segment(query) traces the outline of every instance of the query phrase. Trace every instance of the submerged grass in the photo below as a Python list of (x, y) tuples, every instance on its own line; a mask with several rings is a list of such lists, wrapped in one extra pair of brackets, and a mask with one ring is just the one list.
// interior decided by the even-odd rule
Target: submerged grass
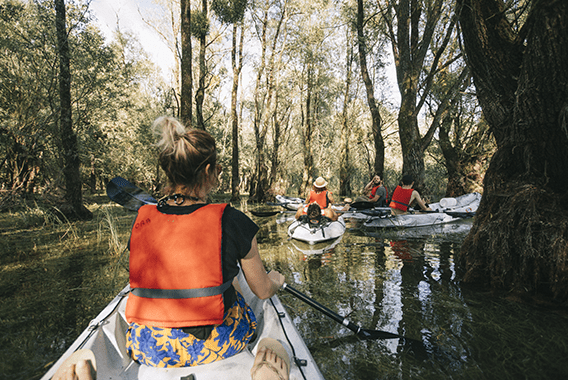
[(0, 213), (0, 234), (2, 245), (0, 252), (0, 328), (3, 333), (0, 338), (0, 379), (38, 379), (98, 313), (126, 283), (128, 276), (126, 267), (119, 264), (126, 245), (134, 214), (111, 204), (103, 197), (94, 197), (88, 206), (94, 216), (92, 220), (72, 223), (61, 219), (50, 206), (34, 203), (15, 210)]

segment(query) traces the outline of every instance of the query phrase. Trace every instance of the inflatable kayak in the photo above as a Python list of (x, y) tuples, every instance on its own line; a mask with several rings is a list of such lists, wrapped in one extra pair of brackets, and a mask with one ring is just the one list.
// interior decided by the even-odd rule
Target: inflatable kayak
[(127, 354), (125, 336), (128, 325), (125, 319), (125, 306), (130, 290), (129, 286), (125, 287), (103, 310), (89, 325), (79, 337), (44, 376), (41, 380), (50, 380), (61, 364), (78, 349), (90, 349), (94, 352), (97, 369), (97, 379), (152, 380), (177, 380), (181, 379), (214, 380), (230, 379), (235, 380), (250, 380), (250, 373), (255, 357), (258, 342), (265, 337), (271, 337), (280, 340), (288, 350), (291, 361), (290, 379), (324, 379), (305, 343), (277, 296), (267, 300), (260, 300), (252, 293), (241, 272), (239, 280), (245, 298), (254, 311), (258, 321), (257, 336), (242, 352), (229, 358), (213, 363), (193, 367), (175, 368), (155, 368), (137, 364)]
[(337, 221), (327, 221), (315, 226), (307, 222), (296, 220), (292, 222), (288, 228), (288, 235), (293, 239), (313, 244), (335, 239), (343, 235), (346, 229), (345, 221), (341, 215)]
[(402, 215), (394, 216), (390, 214), (384, 214), (368, 217), (364, 224), (365, 227), (372, 227), (383, 228), (396, 227), (400, 228), (430, 226), (455, 222), (460, 219), (474, 216), (480, 203), (481, 197), (481, 193), (471, 193), (454, 198), (444, 198), (437, 202), (429, 205), (432, 211), (424, 212), (417, 211)]

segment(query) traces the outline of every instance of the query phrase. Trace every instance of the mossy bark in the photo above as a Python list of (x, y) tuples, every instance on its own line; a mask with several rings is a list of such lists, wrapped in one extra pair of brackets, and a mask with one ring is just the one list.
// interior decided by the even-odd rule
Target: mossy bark
[(460, 19), (468, 65), (472, 71), (480, 102), (497, 144), (497, 151), (492, 160), (484, 179), (484, 194), (474, 225), (462, 248), (458, 261), (465, 271), (462, 281), (488, 285), (494, 288), (546, 296), (559, 303), (568, 303), (568, 269), (565, 261), (568, 251), (568, 85), (568, 2), (554, 0), (532, 1), (518, 20), (525, 20), (521, 28), (512, 24), (510, 11), (501, 0), (460, 0)]

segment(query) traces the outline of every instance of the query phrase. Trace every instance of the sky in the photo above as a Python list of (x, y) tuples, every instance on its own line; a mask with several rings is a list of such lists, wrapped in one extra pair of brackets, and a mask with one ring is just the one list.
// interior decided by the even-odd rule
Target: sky
[(174, 58), (172, 53), (158, 34), (145, 24), (140, 14), (139, 9), (150, 8), (154, 6), (151, 0), (93, 0), (90, 7), (93, 14), (96, 18), (99, 26), (105, 37), (108, 40), (112, 39), (113, 32), (116, 28), (118, 20), (121, 31), (128, 31), (138, 36), (139, 40), (150, 57), (162, 70), (162, 74), (166, 79), (171, 68), (174, 64)]

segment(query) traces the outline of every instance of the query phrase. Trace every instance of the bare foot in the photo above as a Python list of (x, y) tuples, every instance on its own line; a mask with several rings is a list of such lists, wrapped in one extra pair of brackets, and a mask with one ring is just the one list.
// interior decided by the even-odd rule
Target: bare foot
[(259, 343), (259, 347), (251, 372), (252, 380), (289, 380), (290, 364), (288, 355), (282, 345), (277, 340), (269, 338), (265, 338)]
[(63, 363), (58, 369), (52, 379), (53, 380), (96, 380), (96, 365), (94, 355), (91, 350), (78, 350), (66, 360)]

